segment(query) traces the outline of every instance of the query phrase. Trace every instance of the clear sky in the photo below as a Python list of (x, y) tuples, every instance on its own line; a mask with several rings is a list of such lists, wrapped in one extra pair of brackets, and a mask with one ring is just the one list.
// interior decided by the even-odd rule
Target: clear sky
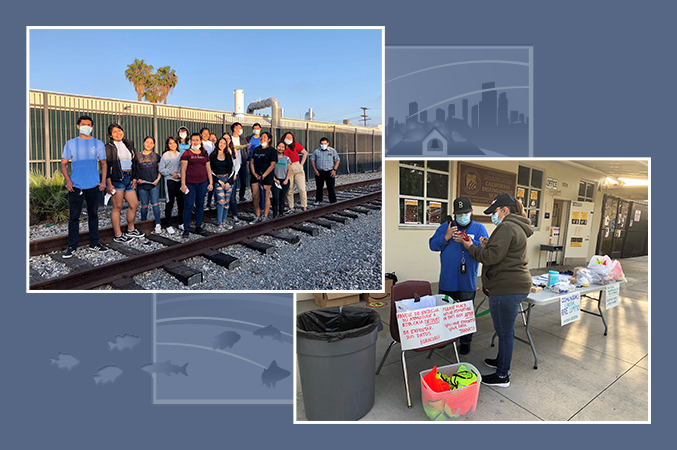
[(123, 73), (135, 59), (142, 59), (156, 69), (168, 65), (177, 72), (178, 84), (168, 99), (168, 104), (226, 111), (234, 111), (234, 89), (244, 89), (245, 107), (251, 102), (269, 97), (277, 98), (287, 118), (298, 118), (312, 107), (317, 121), (340, 123), (344, 119), (351, 119), (351, 124), (362, 124), (360, 107), (367, 107), (368, 125), (375, 126), (382, 122), (382, 34), (380, 29), (288, 29), (31, 29), (29, 36), (29, 89), (130, 100), (137, 100), (136, 92)]

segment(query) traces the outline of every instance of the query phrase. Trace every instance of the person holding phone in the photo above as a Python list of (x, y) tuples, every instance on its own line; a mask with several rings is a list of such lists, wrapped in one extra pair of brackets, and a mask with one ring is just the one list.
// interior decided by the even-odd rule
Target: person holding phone
[[(439, 280), (439, 294), (445, 294), (457, 301), (474, 301), (477, 285), (478, 262), (461, 243), (454, 240), (454, 235), (466, 236), (468, 241), (480, 246), (482, 238), (486, 239), (488, 235), (486, 228), (481, 224), (472, 220), (473, 207), (470, 200), (465, 197), (458, 197), (453, 202), (453, 212), (454, 218), (447, 216), (447, 221), (441, 224), (429, 241), (430, 250), (440, 252), (441, 269)], [(469, 352), (473, 334), (467, 334), (460, 337), (460, 346), (459, 353), (466, 356)]]

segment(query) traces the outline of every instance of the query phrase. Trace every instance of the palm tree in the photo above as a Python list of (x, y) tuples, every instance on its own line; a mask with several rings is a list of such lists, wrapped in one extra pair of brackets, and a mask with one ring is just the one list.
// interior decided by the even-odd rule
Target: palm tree
[(167, 104), (167, 98), (169, 94), (173, 92), (173, 90), (178, 82), (178, 77), (173, 69), (169, 66), (165, 66), (157, 69), (157, 75), (159, 79), (159, 86), (161, 93), (162, 100), (164, 100), (164, 104)]
[(133, 63), (128, 65), (128, 68), (125, 72), (125, 76), (133, 85), (138, 97), (138, 101), (141, 101), (145, 93), (149, 76), (152, 74), (153, 66), (145, 64), (144, 60), (135, 59)]
[(146, 79), (146, 83), (145, 90), (143, 94), (144, 98), (151, 103), (157, 103), (163, 99), (162, 87), (161, 80), (157, 73), (151, 73)]

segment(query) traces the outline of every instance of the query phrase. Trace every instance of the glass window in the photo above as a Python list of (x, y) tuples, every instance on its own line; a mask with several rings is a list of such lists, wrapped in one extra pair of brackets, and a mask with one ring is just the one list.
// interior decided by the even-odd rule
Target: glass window
[(596, 187), (596, 183), (584, 180), (581, 180), (579, 186), (578, 197), (578, 201), (593, 202), (594, 200), (594, 194)]
[(522, 203), (533, 228), (539, 228), (541, 206), (542, 186), (544, 175), (544, 170), (533, 168), (526, 166), (519, 166), (518, 171), (518, 183), (515, 197)]
[(429, 161), (425, 162), (411, 161), (399, 161), (399, 223), (406, 225), (438, 225), (445, 221), (449, 210), (450, 184), (450, 161)]
[(518, 182), (517, 180), (518, 185), (529, 186), (530, 184), (530, 168), (522, 166), (519, 166), (518, 173)]

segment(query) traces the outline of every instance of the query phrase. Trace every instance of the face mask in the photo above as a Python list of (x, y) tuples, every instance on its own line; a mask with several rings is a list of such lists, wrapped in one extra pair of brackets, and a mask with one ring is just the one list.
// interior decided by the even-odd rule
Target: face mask
[(200, 145), (196, 146), (191, 146), (191, 149), (195, 150), (199, 150), (200, 149)]
[(81, 127), (80, 125), (79, 132), (82, 134), (88, 136), (90, 135), (93, 129), (92, 127), (84, 125), (82, 125)]
[(321, 149), (323, 150), (327, 150), (328, 146), (327, 144), (321, 144)]
[(468, 214), (457, 214), (456, 217), (456, 221), (459, 225), (463, 226), (467, 226), (471, 221), (471, 216), (468, 212)]
[(292, 144), (293, 140), (287, 139), (284, 140), (285, 144), (290, 145)]
[(264, 148), (268, 146), (268, 142), (262, 142), (260, 143), (261, 147), (263, 147)]
[(179, 133), (179, 137), (182, 139), (186, 139), (187, 135), (188, 134), (184, 132), (180, 132), (182, 133)]
[(498, 211), (497, 211), (492, 214), (491, 219), (492, 223), (497, 226), (502, 222), (502, 219), (499, 219), (498, 216)]
[(255, 135), (259, 135), (260, 134), (260, 130), (253, 130), (253, 132)]

